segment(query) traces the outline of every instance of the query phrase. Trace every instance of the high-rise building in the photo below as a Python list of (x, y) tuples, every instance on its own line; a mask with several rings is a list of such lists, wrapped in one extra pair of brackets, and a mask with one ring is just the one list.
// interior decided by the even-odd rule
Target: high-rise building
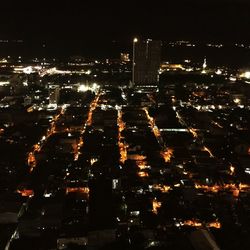
[(55, 105), (53, 104), (58, 104), (60, 95), (60, 90), (59, 86), (52, 86), (54, 87), (50, 88), (49, 93), (49, 104)]
[(159, 71), (161, 56), (161, 45), (162, 45), (161, 41), (156, 41), (149, 39), (145, 41), (139, 41), (136, 39), (134, 39), (133, 44), (133, 77), (132, 82), (137, 86), (152, 86), (157, 85), (157, 84), (159, 80)]

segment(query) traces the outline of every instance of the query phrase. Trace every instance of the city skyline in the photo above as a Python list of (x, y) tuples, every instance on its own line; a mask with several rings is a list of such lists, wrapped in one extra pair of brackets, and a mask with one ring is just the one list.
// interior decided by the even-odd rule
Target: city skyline
[(171, 250), (247, 250), (250, 244), (250, 34), (250, 0), (217, 0), (133, 1), (48, 1), (44, 0), (15, 2), (11, 0), (1, 4), (0, 19), (0, 250)]

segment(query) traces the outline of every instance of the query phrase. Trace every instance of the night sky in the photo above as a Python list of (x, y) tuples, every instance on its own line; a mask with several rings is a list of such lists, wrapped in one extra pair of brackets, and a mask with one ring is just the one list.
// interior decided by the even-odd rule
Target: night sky
[(184, 39), (194, 41), (250, 42), (250, 0), (201, 0), (145, 1), (119, 1), (92, 1), (79, 0), (57, 1), (58, 0), (44, 1), (39, 0), (33, 1), (23, 1), (9, 0), (1, 4), (0, 27), (0, 39), (19, 39), (43, 42), (49, 44), (49, 42), (57, 43), (62, 47), (77, 47), (77, 44), (83, 44), (87, 47), (95, 48), (101, 44), (108, 43), (112, 41), (123, 42), (129, 44), (134, 36), (138, 36), (141, 38), (149, 38), (165, 40), (175, 40)]
[(9, 37), (23, 39), (27, 38), (87, 40), (90, 41), (97, 39), (102, 39), (106, 40), (115, 39), (129, 39), (134, 35), (171, 40), (174, 39), (205, 39), (214, 40), (218, 39), (227, 40), (250, 40), (250, 34), (249, 30), (250, 20), (250, 1), (245, 0), (199, 0), (159, 1), (88, 1), (82, 0), (58, 1), (54, 0), (48, 1), (21, 1), (11, 0), (1, 4), (0, 27), (0, 37), (5, 38)]

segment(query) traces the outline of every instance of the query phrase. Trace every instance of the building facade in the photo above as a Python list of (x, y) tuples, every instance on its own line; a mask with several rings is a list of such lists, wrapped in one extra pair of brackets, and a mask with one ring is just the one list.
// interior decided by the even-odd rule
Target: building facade
[(144, 86), (157, 85), (157, 84), (159, 80), (159, 70), (161, 58), (161, 45), (162, 45), (161, 41), (154, 41), (150, 39), (146, 39), (148, 40), (140, 42), (138, 41), (132, 45), (135, 47), (133, 48), (134, 56), (134, 65), (133, 69), (134, 83), (137, 86)]

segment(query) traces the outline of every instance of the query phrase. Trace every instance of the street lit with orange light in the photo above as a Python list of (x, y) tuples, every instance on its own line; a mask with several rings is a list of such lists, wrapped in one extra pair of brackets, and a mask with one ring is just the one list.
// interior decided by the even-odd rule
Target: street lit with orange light
[(125, 124), (122, 119), (122, 113), (121, 109), (118, 109), (117, 119), (118, 131), (118, 144), (120, 152), (120, 162), (123, 163), (127, 160), (127, 149), (128, 145), (124, 142), (124, 138), (122, 137), (122, 133), (125, 128)]
[(196, 219), (191, 219), (193, 220), (189, 220), (181, 221), (180, 224), (182, 226), (186, 226), (200, 228), (205, 228), (205, 227), (209, 228), (213, 228), (220, 229), (221, 227), (221, 223), (217, 220), (216, 220), (212, 222), (207, 222), (209, 223), (202, 222)]
[(171, 148), (166, 147), (165, 143), (163, 143), (163, 139), (162, 138), (161, 133), (154, 120), (153, 117), (150, 116), (147, 108), (144, 108), (145, 113), (152, 131), (154, 134), (159, 144), (162, 149), (160, 153), (163, 158), (166, 164), (170, 162), (173, 155), (174, 150)]
[(84, 194), (88, 196), (89, 194), (89, 188), (87, 187), (80, 187), (70, 188), (69, 186), (66, 190), (66, 194), (73, 193), (75, 193)]
[(98, 102), (101, 95), (101, 93), (97, 93), (95, 99), (91, 102), (87, 118), (86, 122), (85, 122), (81, 131), (81, 135), (79, 139), (79, 141), (77, 147), (75, 147), (74, 154), (74, 159), (76, 162), (79, 158), (80, 153), (81, 154), (80, 150), (83, 146), (84, 145), (84, 141), (83, 137), (87, 127), (91, 126), (92, 124), (92, 119), (93, 113), (97, 106), (98, 106)]
[(232, 196), (238, 197), (241, 192), (249, 192), (250, 190), (250, 185), (248, 184), (244, 184), (240, 183), (239, 185), (233, 183), (231, 184), (226, 184), (220, 185), (216, 184), (211, 186), (205, 185), (195, 184), (195, 188), (198, 189), (203, 190), (206, 192), (217, 193), (220, 191), (229, 191), (234, 195)]
[[(0, 174), (0, 245), (9, 250), (20, 247), (28, 250), (67, 249), (73, 247), (103, 249), (176, 249), (180, 250), (199, 249), (203, 246), (213, 249), (247, 249), (250, 244), (249, 234), (250, 188), (250, 137), (249, 133), (250, 121), (250, 84), (249, 69), (233, 69), (225, 65), (213, 65), (210, 54), (189, 58), (188, 53), (178, 58), (172, 58), (171, 54), (158, 58), (160, 51), (172, 51), (193, 50), (197, 47), (202, 51), (203, 47), (194, 42), (182, 40), (172, 42), (138, 38), (130, 38), (130, 48), (113, 39), (112, 46), (119, 50), (114, 57), (102, 56), (91, 58), (81, 54), (60, 60), (56, 58), (31, 58), (23, 64), (24, 56), (0, 58), (0, 145), (1, 151)], [(210, 47), (219, 53), (225, 45), (209, 43), (203, 45), (208, 51)], [(0, 38), (0, 46), (15, 43), (11, 40), (4, 42)], [(239, 51), (250, 49), (239, 44)], [(43, 47), (49, 50), (51, 45), (44, 42)], [(2, 244), (6, 238), (10, 243)], [(149, 69), (161, 65), (158, 69)]]
[(30, 172), (32, 172), (37, 165), (36, 154), (37, 153), (39, 153), (41, 149), (48, 139), (55, 133), (56, 133), (56, 122), (62, 117), (65, 112), (66, 108), (67, 107), (63, 106), (60, 111), (60, 113), (55, 115), (51, 121), (50, 125), (47, 131), (46, 135), (42, 136), (42, 138), (37, 144), (33, 145), (32, 151), (28, 153), (27, 163), (30, 169)]
[(91, 126), (92, 122), (92, 119), (93, 113), (96, 108), (98, 104), (99, 99), (101, 95), (101, 93), (98, 93), (93, 101), (90, 105), (90, 109), (88, 115), (87, 121), (86, 122), (86, 126)]
[(146, 116), (148, 120), (148, 121), (153, 133), (154, 133), (155, 137), (159, 139), (161, 136), (161, 135), (160, 131), (156, 125), (154, 120), (153, 117), (150, 116), (147, 108), (144, 108), (145, 114), (146, 112)]

